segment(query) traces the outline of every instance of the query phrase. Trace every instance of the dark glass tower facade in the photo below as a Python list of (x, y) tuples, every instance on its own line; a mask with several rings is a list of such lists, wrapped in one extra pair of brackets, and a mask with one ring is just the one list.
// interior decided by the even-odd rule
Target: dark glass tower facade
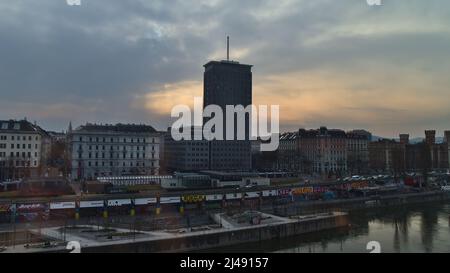
[[(230, 105), (234, 106), (241, 105), (245, 107), (252, 104), (252, 78), (251, 65), (242, 64), (232, 61), (211, 61), (204, 65), (205, 69), (204, 76), (204, 107), (211, 105), (216, 105), (220, 106), (224, 114), (224, 140), (215, 140), (210, 142), (210, 150), (209, 157), (210, 169), (215, 170), (251, 170), (251, 144), (249, 138), (249, 116), (246, 116), (245, 124), (246, 132), (246, 140), (225, 140), (226, 130), (232, 129), (236, 138), (236, 133), (237, 121), (235, 116), (234, 128), (226, 128), (226, 106)], [(207, 122), (206, 118), (203, 122)]]

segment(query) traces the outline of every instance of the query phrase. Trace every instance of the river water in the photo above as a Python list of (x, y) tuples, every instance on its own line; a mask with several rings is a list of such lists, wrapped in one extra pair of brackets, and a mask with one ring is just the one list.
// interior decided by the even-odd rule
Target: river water
[(216, 249), (220, 252), (265, 252), (288, 253), (369, 253), (367, 246), (368, 242), (374, 241), (379, 242), (381, 252), (396, 253), (450, 252), (450, 203), (435, 203), (384, 209), (373, 209), (362, 212), (354, 212), (350, 214), (351, 228), (333, 230), (278, 240), (273, 240), (260, 243), (245, 244), (227, 248)]

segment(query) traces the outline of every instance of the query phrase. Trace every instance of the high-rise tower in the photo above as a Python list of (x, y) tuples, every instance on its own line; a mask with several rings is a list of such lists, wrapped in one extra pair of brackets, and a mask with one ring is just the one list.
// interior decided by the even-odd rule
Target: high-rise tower
[[(226, 105), (236, 106), (241, 104), (244, 108), (252, 104), (252, 74), (251, 70), (252, 66), (229, 60), (229, 39), (227, 36), (227, 60), (217, 61), (211, 61), (204, 65), (204, 95), (203, 99), (204, 107), (211, 105), (219, 105), (224, 114), (224, 139), (226, 139), (226, 130), (233, 130), (236, 138), (236, 133), (237, 121), (235, 116), (234, 128), (226, 128)], [(246, 116), (245, 126), (246, 134), (246, 140), (215, 140), (210, 142), (210, 169), (219, 170), (247, 170), (251, 169), (251, 146), (248, 132), (249, 132), (250, 117)], [(205, 118), (204, 122), (208, 121)]]

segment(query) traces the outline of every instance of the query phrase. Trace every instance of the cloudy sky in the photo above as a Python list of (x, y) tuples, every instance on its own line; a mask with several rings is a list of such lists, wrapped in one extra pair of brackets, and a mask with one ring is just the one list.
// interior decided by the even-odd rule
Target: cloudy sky
[(394, 137), (404, 131), (421, 137), (424, 129), (435, 128), (441, 136), (443, 129), (450, 129), (450, 2), (446, 0), (384, 0), (381, 7), (369, 7), (364, 0), (153, 0), (81, 0), (82, 6), (68, 6), (65, 0), (15, 0), (0, 2), (0, 119), (19, 118), (26, 117), (51, 130), (63, 130), (71, 120), (75, 127), (88, 121), (108, 123), (123, 122), (147, 123), (164, 130), (170, 123), (170, 109), (178, 103), (191, 104), (194, 96), (202, 96), (203, 64), (212, 59), (224, 59), (226, 55), (226, 35), (231, 35), (231, 58), (242, 63), (253, 64), (253, 94), (255, 104), (279, 104), (283, 131), (301, 127), (314, 128), (323, 125), (335, 128), (362, 128), (371, 130), (376, 135)]

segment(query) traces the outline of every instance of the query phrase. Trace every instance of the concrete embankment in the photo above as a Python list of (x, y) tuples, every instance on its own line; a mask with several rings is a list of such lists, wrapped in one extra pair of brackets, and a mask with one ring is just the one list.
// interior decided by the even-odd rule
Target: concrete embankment
[(124, 241), (111, 244), (95, 245), (88, 246), (83, 248), (83, 252), (131, 252), (135, 253), (170, 252), (175, 252), (192, 251), (233, 245), (250, 242), (255, 242), (288, 237), (308, 233), (348, 226), (348, 215), (345, 213), (336, 212), (295, 219), (287, 219), (268, 224), (263, 224), (252, 226), (225, 228), (200, 232), (194, 232), (190, 234), (174, 235), (170, 237), (136, 241)]

